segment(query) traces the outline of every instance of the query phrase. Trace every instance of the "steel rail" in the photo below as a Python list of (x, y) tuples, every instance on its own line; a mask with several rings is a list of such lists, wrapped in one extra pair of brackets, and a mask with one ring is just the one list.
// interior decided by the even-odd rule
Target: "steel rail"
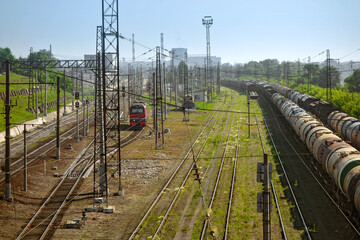
[[(46, 200), (31, 219), (17, 238), (20, 239), (26, 236), (31, 230), (25, 234), (27, 228), (29, 228), (39, 214), (50, 200), (55, 194), (56, 192), (64, 182), (66, 178), (71, 177), (77, 176), (76, 180), (61, 204), (57, 210), (51, 215), (48, 217), (52, 217), (46, 228), (43, 232), (39, 239), (43, 239), (46, 235), (47, 232), (52, 224), (55, 220), (58, 214), (68, 199), (68, 198), (73, 191), (77, 185), (79, 181), (84, 174), (88, 170), (89, 166), (92, 166), (92, 162), (95, 158), (91, 149), (89, 156), (85, 156), (89, 149), (94, 143), (94, 138), (83, 151), (79, 155), (75, 160), (64, 173), (64, 177), (62, 179)], [(134, 140), (139, 135), (141, 131), (139, 131), (135, 136), (131, 138), (132, 134), (127, 135), (125, 140), (125, 144), (128, 144)], [(77, 168), (86, 161), (86, 165), (82, 166), (79, 174), (74, 174), (74, 170), (78, 172)], [(35, 228), (39, 226), (42, 222), (35, 227)], [(81, 159), (84, 158), (86, 159)], [(43, 220), (44, 221), (47, 219)]]
[[(74, 168), (76, 165), (77, 161), (78, 161), (83, 157), (90, 147), (93, 144), (94, 140), (92, 140), (85, 149), (81, 152), (77, 158), (69, 167), (65, 172), (64, 176), (53, 191), (51, 193), (45, 201), (40, 207), (30, 220), (16, 239), (20, 239), (24, 237), (29, 233), (31, 232), (31, 230), (29, 231), (25, 234), (28, 228), (29, 228), (36, 218), (44, 208), (46, 205), (56, 193), (57, 191), (63, 183)], [(60, 207), (53, 215), (53, 216), (45, 230), (46, 232), (48, 229), (49, 225), (51, 225), (54, 219), (54, 216), (57, 215), (58, 211), (63, 205), (63, 202)], [(40, 238), (41, 240), (44, 234), (44, 233), (43, 233)], [(66, 196), (64, 201), (66, 201), (67, 197)], [(81, 174), (80, 174), (78, 178), (80, 178)], [(75, 181), (78, 182), (78, 181), (79, 180)], [(35, 228), (37, 227), (36, 225)]]
[[(278, 204), (277, 197), (273, 183), (271, 179), (270, 178), (271, 187), (272, 193), (273, 191), (273, 196), (276, 206), (279, 218), (279, 220), (283, 235), (282, 233), (282, 235), (285, 240), (287, 239), (286, 233), (281, 213), (280, 208)], [(255, 115), (254, 115), (255, 117), (258, 130), (263, 150), (263, 153), (266, 154), (265, 146), (263, 142), (263, 139), (261, 133), (259, 124), (256, 113), (255, 104), (253, 104), (253, 107)], [(265, 119), (263, 114), (261, 110), (262, 117), (264, 120), (265, 123)], [(261, 109), (259, 105), (260, 111)]]
[[(288, 143), (290, 145), (294, 152), (301, 161), (302, 163), (306, 168), (322, 190), (323, 190), (325, 194), (336, 207), (356, 233), (360, 236), (360, 232), (359, 231), (356, 227), (346, 215), (342, 210), (340, 207), (327, 191), (324, 187), (316, 177), (309, 167), (306, 164), (303, 159), (295, 149), (288, 139), (285, 135), (283, 131), (279, 128), (284, 138)], [(286, 174), (282, 164), (276, 148), (274, 144), (273, 144), (276, 151), (276, 153), (279, 159), (279, 161), (284, 172), (284, 176), (285, 176), (289, 186), (289, 188), (293, 194), (292, 189), (290, 185)], [(312, 239), (308, 231), (307, 232), (308, 239)], [(267, 126), (267, 128), (272, 141), (273, 142), (270, 131), (269, 130)], [(301, 213), (301, 218), (304, 224), (305, 221)], [(270, 105), (273, 115), (275, 114), (271, 105), (268, 103)], [(275, 118), (276, 121), (278, 126), (279, 126), (278, 120)], [(298, 208), (298, 204), (296, 201), (296, 205)], [(266, 122), (264, 118), (264, 122), (266, 125)]]
[(274, 199), (276, 206), (279, 217), (280, 225), (281, 223), (282, 232), (282, 236), (284, 240), (287, 240), (286, 232), (285, 231), (284, 224), (282, 218), (281, 211), (280, 213), (280, 208), (278, 203), (278, 199), (274, 185), (272, 180), (270, 180), (271, 188), (273, 193)]
[[(214, 123), (206, 137), (206, 138), (200, 149), (197, 154), (193, 161), (179, 188), (170, 204), (165, 214), (156, 231), (152, 238), (153, 240), (158, 235), (170, 212), (176, 201), (178, 197), (181, 192), (182, 187), (185, 185), (194, 167), (196, 162), (203, 151), (204, 148), (209, 138), (211, 133), (214, 129), (214, 127), (219, 119), (217, 119)], [(220, 115), (220, 113), (217, 114)]]
[[(269, 128), (265, 118), (263, 118), (267, 131), (277, 156), (281, 167), (288, 186), (295, 204), (297, 210), (301, 219), (301, 221), (304, 227), (306, 235), (309, 240), (312, 239), (307, 226), (303, 215), (296, 197), (292, 187), (289, 180), (285, 169), (282, 163), (282, 161), (273, 139)], [(284, 137), (288, 142), (293, 149), (296, 154), (300, 157), (287, 139), (280, 127), (277, 119), (275, 116), (271, 104), (266, 101), (269, 105), (276, 121), (282, 134)], [(261, 107), (259, 107), (262, 115), (264, 117)], [(305, 162), (304, 165), (306, 165)]]
[[(29, 160), (30, 159), (29, 156), (36, 154), (37, 154), (38, 151), (41, 151), (41, 149), (45, 149), (41, 152), (42, 155), (47, 153), (55, 148), (55, 146), (51, 147), (51, 143), (52, 145), (56, 140), (56, 138), (55, 138), (35, 149), (31, 152), (28, 155)], [(60, 143), (62, 143), (67, 140), (68, 137), (76, 133), (71, 132), (75, 130), (76, 130), (76, 126), (74, 126), (61, 134), (60, 137), (61, 139)], [(22, 163), (23, 159), (23, 157), (22, 157), (11, 163), (11, 167), (16, 166), (14, 165), (18, 164)], [(16, 169), (11, 172), (11, 176), (23, 169), (21, 164), (21, 166), (20, 167)], [(41, 156), (39, 155), (38, 155), (28, 161), (28, 164), (30, 164), (35, 161)], [(4, 182), (5, 180), (5, 178), (1, 178), (3, 179), (0, 179), (0, 183)], [(94, 119), (91, 119), (91, 123), (93, 120)]]
[(234, 188), (236, 177), (237, 161), (239, 149), (240, 136), (241, 124), (241, 113), (243, 105), (241, 100), (240, 105), (239, 123), (238, 127), (237, 140), (235, 151), (235, 155), (233, 167), (232, 178), (231, 186), (230, 190), (228, 207), (226, 217), (225, 228), (224, 235), (223, 239), (225, 240), (227, 239), (229, 223), (230, 221), (230, 215), (231, 211), (232, 203)]
[[(35, 138), (39, 136), (39, 131), (49, 131), (53, 132), (54, 125), (55, 127), (56, 125), (56, 121), (53, 121), (48, 124), (39, 125), (37, 126), (41, 126), (41, 128), (34, 131), (30, 131), (27, 135), (27, 142), (31, 142), (31, 140), (36, 140)], [(12, 147), (11, 148), (12, 152), (15, 150), (13, 154), (9, 157), (12, 157), (17, 154), (18, 154), (18, 151), (23, 151), (23, 139), (20, 134), (18, 138), (17, 136), (16, 139), (11, 142)], [(66, 125), (76, 121), (76, 117), (75, 112), (72, 112), (67, 115), (62, 117), (61, 120), (61, 125)], [(5, 144), (1, 143), (1, 148), (5, 148)], [(15, 149), (20, 148), (19, 150)], [(18, 125), (22, 125), (24, 124), (20, 124)], [(28, 124), (26, 125), (30, 125), (32, 124)], [(91, 109), (88, 110), (91, 111)]]
[[(230, 137), (230, 135), (234, 118), (235, 114), (235, 112), (234, 111), (232, 118), (226, 142), (223, 153), (222, 157), (221, 162), (217, 176), (213, 191), (208, 208), (211, 209), (213, 204), (219, 183), (223, 167), (225, 161), (225, 157), (228, 144)], [(207, 230), (209, 223), (209, 219), (205, 219), (203, 225), (202, 231), (201, 233), (200, 240), (204, 239), (206, 230)]]
[(130, 240), (134, 239), (135, 236), (143, 223), (152, 210), (159, 200), (161, 198), (162, 194), (166, 189), (180, 169), (183, 164), (188, 157), (198, 140), (207, 127), (208, 125), (215, 115), (215, 112), (209, 119), (197, 137), (193, 142), (189, 149), (179, 164), (158, 194), (156, 198), (155, 198), (146, 212), (138, 224), (135, 228), (132, 233), (128, 239)]

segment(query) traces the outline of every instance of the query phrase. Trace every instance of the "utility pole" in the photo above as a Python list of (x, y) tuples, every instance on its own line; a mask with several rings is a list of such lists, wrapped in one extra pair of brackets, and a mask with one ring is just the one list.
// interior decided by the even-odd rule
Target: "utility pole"
[(247, 100), (248, 114), (248, 136), (250, 139), (250, 99), (248, 90), (246, 91), (247, 93)]
[(83, 116), (82, 121), (83, 119), (82, 125), (83, 129), (83, 133), (82, 136), (85, 137), (86, 133), (85, 126), (86, 128), (85, 123), (85, 114), (84, 97), (84, 90), (83, 71), (81, 71), (81, 103)]
[(26, 139), (27, 135), (26, 124), (24, 124), (24, 132), (23, 130), (24, 136), (24, 191), (27, 191), (27, 141)]
[(71, 75), (72, 89), (72, 111), (76, 110), (74, 108), (74, 78), (73, 80), (74, 72), (72, 67), (71, 71)]
[(67, 115), (66, 106), (66, 84), (65, 69), (63, 73), (64, 88), (64, 111), (63, 116), (66, 116)]
[[(176, 88), (175, 81), (175, 74), (174, 59), (174, 55), (175, 51), (172, 49), (170, 53), (171, 55), (171, 77), (172, 75), (171, 80), (172, 84), (170, 88), (174, 91), (174, 96), (175, 94), (175, 86)], [(172, 94), (171, 93), (171, 89), (170, 91), (170, 101), (171, 103), (171, 98)]]
[(143, 72), (142, 65), (140, 65), (140, 94), (142, 97), (143, 93), (143, 84), (144, 86), (143, 82), (144, 78), (143, 77)]
[(289, 81), (289, 75), (290, 69), (289, 62), (286, 62), (286, 86), (289, 86), (288, 79)]
[[(332, 97), (331, 90), (332, 86), (331, 85), (331, 71), (330, 66), (331, 68), (330, 61), (330, 51), (331, 50), (327, 49), (327, 76), (326, 80), (327, 78), (326, 91), (326, 98), (327, 100), (325, 101), (329, 101), (329, 97), (330, 99), (330, 101)], [(329, 96), (329, 88), (330, 89), (330, 98)]]
[(10, 112), (11, 107), (10, 98), (10, 62), (6, 60), (6, 89), (5, 110), (5, 118), (6, 130), (5, 139), (6, 143), (5, 150), (5, 196), (4, 200), (11, 202), (12, 202), (13, 199), (11, 195), (11, 172), (10, 174), (11, 168), (10, 147)]
[(35, 109), (36, 115), (36, 119), (38, 119), (38, 114), (39, 116), (38, 111), (39, 111), (38, 106), (38, 83), (37, 85), (38, 81), (38, 70), (35, 70), (35, 100), (36, 98), (35, 104), (36, 102), (35, 106), (36, 105), (35, 107), (36, 111)]
[(297, 85), (301, 84), (300, 83), (301, 75), (300, 77), (301, 72), (300, 67), (300, 59), (298, 59), (298, 74), (297, 81), (298, 79)]
[(89, 136), (89, 105), (90, 103), (87, 97), (86, 102), (86, 136)]
[(57, 76), (57, 114), (56, 137), (56, 159), (59, 160), (60, 160), (60, 78), (61, 77)]
[(208, 91), (208, 89), (207, 82), (209, 78), (210, 83), (211, 81), (211, 71), (210, 69), (211, 65), (211, 61), (210, 42), (210, 27), (213, 23), (213, 20), (211, 16), (206, 16), (202, 19), (202, 23), (206, 28), (206, 64), (205, 68), (206, 68), (205, 82), (205, 86)]
[[(152, 98), (153, 102), (153, 124), (154, 134), (157, 135), (157, 119), (156, 114), (157, 116), (156, 109), (156, 74), (154, 71), (153, 76), (153, 89), (152, 94), (153, 94)], [(155, 147), (156, 149), (156, 144)]]
[(132, 61), (135, 62), (135, 45), (134, 36), (134, 32), (132, 35)]
[(167, 99), (166, 84), (166, 77), (165, 62), (163, 62), (163, 77), (164, 81), (163, 79), (164, 91), (163, 89), (164, 95), (164, 120), (167, 120)]
[[(160, 48), (158, 45), (156, 48), (156, 74), (155, 93), (156, 91), (155, 98), (155, 109), (154, 107), (155, 120), (156, 124), (155, 125), (156, 129), (155, 134), (155, 149), (160, 149), (160, 148), (164, 149), (164, 142), (163, 121), (163, 107), (162, 94), (161, 73), (160, 52)], [(158, 116), (158, 112), (160, 112), (160, 116)]]
[[(312, 71), (310, 67), (309, 71), (310, 69), (308, 79), (308, 83), (307, 90), (309, 94), (310, 88), (310, 84), (312, 76)], [(308, 64), (312, 63), (311, 62), (311, 59), (309, 55), (308, 60)]]
[(79, 142), (79, 105), (80, 107), (79, 99), (78, 82), (78, 71), (76, 68), (76, 86), (75, 99), (76, 103), (75, 101), (76, 113), (76, 142)]
[(218, 87), (217, 91), (217, 95), (220, 96), (220, 62), (218, 62), (217, 71), (217, 85)]
[[(188, 122), (189, 120), (189, 109), (187, 106), (187, 102), (188, 104), (187, 98), (189, 94), (188, 93), (188, 71), (187, 56), (187, 52), (185, 52), (185, 63), (183, 69), (183, 93), (184, 91), (183, 100), (183, 120), (184, 122)], [(186, 110), (187, 108), (187, 112)]]
[[(127, 96), (128, 100), (128, 105), (127, 109), (129, 110), (131, 105), (131, 101), (130, 90), (130, 81), (131, 67), (129, 63), (128, 65), (128, 80), (127, 78), (128, 82), (127, 80), (128, 84), (127, 83), (128, 87), (128, 92)], [(130, 115), (130, 111), (129, 114)], [(130, 116), (128, 117), (130, 118)]]
[(45, 66), (45, 101), (44, 106), (45, 104), (44, 109), (44, 117), (47, 116), (47, 70)]

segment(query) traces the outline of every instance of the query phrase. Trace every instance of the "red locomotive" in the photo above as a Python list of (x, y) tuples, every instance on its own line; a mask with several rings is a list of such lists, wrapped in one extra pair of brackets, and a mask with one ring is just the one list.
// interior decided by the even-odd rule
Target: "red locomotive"
[(145, 103), (140, 101), (136, 101), (131, 105), (129, 110), (130, 116), (130, 125), (133, 126), (139, 126), (141, 127), (146, 126), (147, 118), (147, 114), (146, 105)]

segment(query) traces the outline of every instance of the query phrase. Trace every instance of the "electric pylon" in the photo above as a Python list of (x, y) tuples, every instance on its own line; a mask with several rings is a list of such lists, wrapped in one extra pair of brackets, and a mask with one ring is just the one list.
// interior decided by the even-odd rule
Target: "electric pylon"
[(119, 58), (119, 25), (118, 0), (102, 0), (102, 67), (103, 113), (103, 128), (102, 128), (104, 139), (104, 144), (105, 150), (103, 154), (105, 165), (105, 171), (104, 175), (106, 187), (105, 195), (108, 201), (108, 187), (107, 174), (108, 170), (107, 168), (108, 164), (116, 162), (119, 164), (117, 169), (119, 177), (119, 195), (123, 195), (123, 187), (121, 183), (121, 169), (120, 136), (120, 109)]
[(205, 68), (206, 68), (205, 84), (205, 88), (209, 91), (208, 84), (209, 81), (212, 87), (211, 65), (211, 61), (210, 42), (210, 27), (213, 23), (213, 20), (211, 16), (204, 16), (203, 20), (202, 18), (202, 23), (206, 28), (206, 64)]

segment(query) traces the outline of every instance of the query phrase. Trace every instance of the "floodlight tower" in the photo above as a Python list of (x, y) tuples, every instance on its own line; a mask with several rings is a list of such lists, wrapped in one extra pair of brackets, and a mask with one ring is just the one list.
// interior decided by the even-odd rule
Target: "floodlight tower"
[(206, 67), (205, 76), (205, 89), (208, 90), (207, 81), (208, 79), (211, 80), (211, 73), (210, 68), (211, 64), (210, 43), (210, 27), (213, 23), (213, 20), (211, 16), (204, 16), (203, 20), (202, 18), (202, 23), (206, 28), (206, 64), (205, 69)]

